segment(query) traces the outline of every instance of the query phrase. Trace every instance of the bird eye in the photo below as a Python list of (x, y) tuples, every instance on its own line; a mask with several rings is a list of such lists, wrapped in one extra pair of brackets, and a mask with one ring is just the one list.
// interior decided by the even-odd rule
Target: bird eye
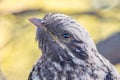
[(68, 33), (63, 33), (62, 36), (64, 38), (70, 38), (72, 36)]

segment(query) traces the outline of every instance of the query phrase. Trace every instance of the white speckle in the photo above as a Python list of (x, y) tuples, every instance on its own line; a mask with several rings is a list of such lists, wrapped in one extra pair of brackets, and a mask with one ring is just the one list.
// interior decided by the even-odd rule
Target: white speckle
[[(81, 77), (80, 75), (80, 79), (83, 80), (96, 80), (96, 79), (91, 79), (89, 75), (87, 74), (89, 73), (84, 73)], [(99, 80), (104, 80), (105, 79), (101, 79)], [(97, 79), (98, 80), (100, 79)]]
[(81, 50), (77, 48), (74, 50), (77, 52), (81, 52)]
[(40, 80), (39, 77), (40, 76), (37, 76), (32, 79), (34, 80)]
[(49, 67), (49, 70), (54, 71), (55, 69), (53, 67)]
[(77, 58), (72, 54), (74, 53), (70, 53), (72, 52), (68, 49), (68, 54), (73, 58)]
[(74, 77), (74, 80), (80, 80), (77, 78), (79, 77), (74, 74), (71, 76)]
[(72, 61), (73, 59), (73, 62), (79, 65), (85, 65), (85, 62), (84, 61), (80, 59), (75, 57), (71, 51), (67, 53), (69, 54), (73, 57)]
[(69, 64), (66, 64), (65, 69), (67, 71), (69, 71), (73, 69), (74, 68), (71, 68)]
[(60, 55), (59, 57), (62, 62), (63, 60), (63, 59)]
[[(73, 62), (79, 65), (85, 65), (85, 62), (82, 60), (75, 57), (77, 56), (73, 56), (75, 55), (68, 49), (70, 48), (68, 48), (64, 45), (61, 46), (65, 49), (66, 49), (67, 52), (68, 50), (68, 56), (69, 54), (72, 58)], [(77, 51), (78, 51), (78, 50), (77, 49)]]
[(60, 66), (61, 65), (55, 62), (53, 62), (53, 64), (56, 68), (57, 70), (62, 71), (62, 67)]
[(53, 80), (57, 80), (58, 78), (57, 72), (54, 72), (55, 75)]
[(32, 74), (32, 79), (33, 79), (37, 76), (37, 72), (35, 71), (33, 71)]
[(43, 79), (43, 80), (47, 80), (44, 76)]
[(73, 62), (79, 65), (85, 65), (85, 62), (79, 59), (75, 58), (74, 57)]
[(61, 80), (66, 80), (66, 77), (63, 75), (61, 78)]

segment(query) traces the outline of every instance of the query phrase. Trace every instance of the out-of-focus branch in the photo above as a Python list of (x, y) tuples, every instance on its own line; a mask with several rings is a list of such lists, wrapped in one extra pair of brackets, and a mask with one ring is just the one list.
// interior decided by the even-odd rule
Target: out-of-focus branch
[(111, 36), (105, 40), (102, 41), (97, 44), (98, 51), (104, 56), (108, 59), (109, 59), (111, 63), (116, 64), (120, 63), (120, 32), (117, 33)]
[[(120, 22), (120, 19), (112, 17), (105, 17), (100, 13), (98, 12), (100, 11), (90, 10), (88, 11), (80, 12), (78, 11), (70, 13), (65, 13), (67, 14), (77, 16), (87, 15), (90, 16), (94, 16), (101, 20), (108, 21), (115, 21)], [(41, 9), (33, 9), (29, 10), (26, 10), (18, 12), (11, 13), (16, 16), (23, 16), (28, 15), (26, 16), (36, 14), (45, 13), (46, 12), (47, 14), (48, 11)], [(56, 13), (56, 11), (55, 11), (51, 11), (49, 12)]]
[(31, 15), (39, 13), (39, 14), (47, 11), (43, 10), (44, 9), (28, 9), (30, 10), (25, 10), (18, 12), (13, 12), (12, 14), (16, 16), (20, 16)]

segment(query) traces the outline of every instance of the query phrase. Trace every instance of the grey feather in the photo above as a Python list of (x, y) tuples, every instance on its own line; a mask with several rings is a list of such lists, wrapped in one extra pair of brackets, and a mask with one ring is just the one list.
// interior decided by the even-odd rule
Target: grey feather
[(42, 19), (31, 18), (30, 20), (33, 24), (37, 26), (36, 37), (39, 47), (42, 51), (42, 55), (41, 57), (33, 67), (28, 80), (120, 80), (120, 76), (119, 74), (113, 65), (106, 59), (101, 55), (99, 54), (93, 41), (90, 37), (87, 31), (78, 23), (73, 19), (70, 17), (63, 14), (55, 14), (49, 13)]

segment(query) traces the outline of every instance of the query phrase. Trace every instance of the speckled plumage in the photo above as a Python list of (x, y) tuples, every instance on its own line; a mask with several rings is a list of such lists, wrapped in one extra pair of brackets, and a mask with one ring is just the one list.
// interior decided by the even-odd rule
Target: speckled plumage
[(42, 51), (42, 55), (41, 57), (34, 66), (29, 76), (29, 79), (27, 80), (120, 80), (120, 76), (116, 69), (114, 67), (109, 61), (99, 54), (94, 43), (90, 37), (89, 36), (87, 32), (83, 27), (70, 17), (62, 14), (55, 14), (49, 13), (42, 19), (31, 18), (30, 20), (33, 24), (37, 26), (36, 37), (39, 47)]

